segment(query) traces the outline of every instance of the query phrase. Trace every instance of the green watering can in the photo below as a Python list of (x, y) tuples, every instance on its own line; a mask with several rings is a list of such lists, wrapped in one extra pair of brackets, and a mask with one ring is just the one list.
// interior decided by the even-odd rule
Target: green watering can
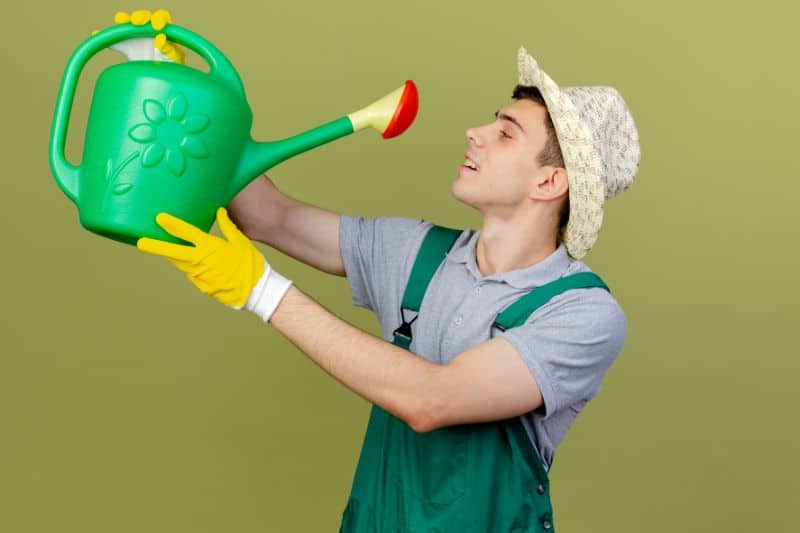
[(250, 138), (252, 115), (240, 78), (230, 61), (211, 43), (186, 28), (170, 24), (161, 30), (167, 38), (198, 53), (211, 66), (208, 73), (172, 62), (130, 61), (107, 68), (98, 78), (91, 103), (81, 164), (76, 166), (67, 161), (64, 152), (68, 124), (78, 78), (84, 66), (97, 53), (123, 40), (156, 35), (151, 26), (137, 26), (129, 23), (107, 28), (84, 41), (69, 58), (56, 102), (49, 149), (50, 164), (59, 187), (77, 205), (82, 226), (95, 233), (132, 245), (143, 236), (174, 242), (181, 242), (158, 227), (154, 219), (159, 212), (168, 212), (208, 232), (213, 223), (216, 209), (225, 205), (254, 178), (275, 165), (296, 155), (369, 126), (381, 132), (384, 139), (399, 135), (411, 125), (418, 111), (418, 92), (412, 80), (363, 109), (281, 141), (259, 143)]

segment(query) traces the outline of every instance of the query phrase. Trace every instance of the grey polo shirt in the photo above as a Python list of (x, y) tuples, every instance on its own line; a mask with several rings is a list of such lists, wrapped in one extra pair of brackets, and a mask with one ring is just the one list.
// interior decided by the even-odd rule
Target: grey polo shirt
[[(532, 314), (524, 325), (502, 332), (491, 327), (497, 314), (530, 290), (568, 274), (591, 271), (588, 266), (569, 257), (563, 243), (548, 257), (530, 267), (484, 277), (477, 267), (475, 251), (480, 230), (467, 229), (462, 232), (428, 286), (417, 320), (412, 324), (413, 338), (410, 348), (412, 352), (434, 363), (445, 364), (472, 346), (498, 336), (504, 337), (516, 348), (540, 387), (544, 401), (543, 406), (520, 417), (546, 469), (552, 464), (555, 450), (578, 413), (600, 390), (603, 376), (621, 350), (627, 331), (626, 317), (614, 297), (602, 288), (571, 290), (556, 296)], [(396, 217), (365, 218), (342, 215), (340, 222), (340, 248), (354, 305), (372, 310), (380, 321), (382, 338), (388, 342), (393, 341), (393, 332), (401, 323), (400, 305), (411, 269), (425, 234), (432, 224), (428, 221)], [(414, 314), (406, 311), (406, 319), (413, 318)]]

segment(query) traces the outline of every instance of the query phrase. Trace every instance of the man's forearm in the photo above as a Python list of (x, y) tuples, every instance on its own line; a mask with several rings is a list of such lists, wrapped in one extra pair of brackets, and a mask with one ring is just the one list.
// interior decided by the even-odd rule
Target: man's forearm
[(227, 208), (231, 218), (240, 230), (252, 239), (270, 244), (269, 238), (273, 232), (273, 228), (277, 227), (281, 214), (281, 199), (282, 195), (272, 181), (265, 174), (254, 179), (231, 200)]
[(327, 372), (350, 389), (369, 401), (378, 405), (419, 431), (430, 426), (429, 414), (437, 411), (431, 391), (438, 390), (434, 383), (440, 376), (443, 368), (351, 325), (334, 315), (296, 287), (292, 286), (283, 298), (269, 322), (283, 335)]

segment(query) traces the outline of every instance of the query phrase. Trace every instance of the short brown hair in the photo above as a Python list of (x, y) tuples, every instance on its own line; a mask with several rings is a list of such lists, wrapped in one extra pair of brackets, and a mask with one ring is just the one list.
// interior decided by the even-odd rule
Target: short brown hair
[[(546, 112), (545, 125), (547, 135), (547, 139), (544, 146), (537, 157), (537, 162), (541, 165), (548, 165), (558, 167), (565, 168), (565, 165), (553, 122), (548, 111)], [(512, 96), (513, 100), (528, 99), (534, 101), (547, 109), (546, 103), (539, 89), (532, 86), (526, 86), (517, 84), (514, 89)], [(563, 204), (559, 217), (559, 240), (562, 240), (562, 234), (569, 218), (569, 197), (568, 195)]]

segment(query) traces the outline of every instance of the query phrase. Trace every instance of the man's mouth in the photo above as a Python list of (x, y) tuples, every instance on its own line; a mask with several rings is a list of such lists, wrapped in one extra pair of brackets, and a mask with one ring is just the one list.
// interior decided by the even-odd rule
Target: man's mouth
[(463, 164), (461, 165), (471, 170), (475, 171), (479, 170), (479, 166), (477, 164), (470, 155), (469, 153), (465, 153), (465, 160)]

